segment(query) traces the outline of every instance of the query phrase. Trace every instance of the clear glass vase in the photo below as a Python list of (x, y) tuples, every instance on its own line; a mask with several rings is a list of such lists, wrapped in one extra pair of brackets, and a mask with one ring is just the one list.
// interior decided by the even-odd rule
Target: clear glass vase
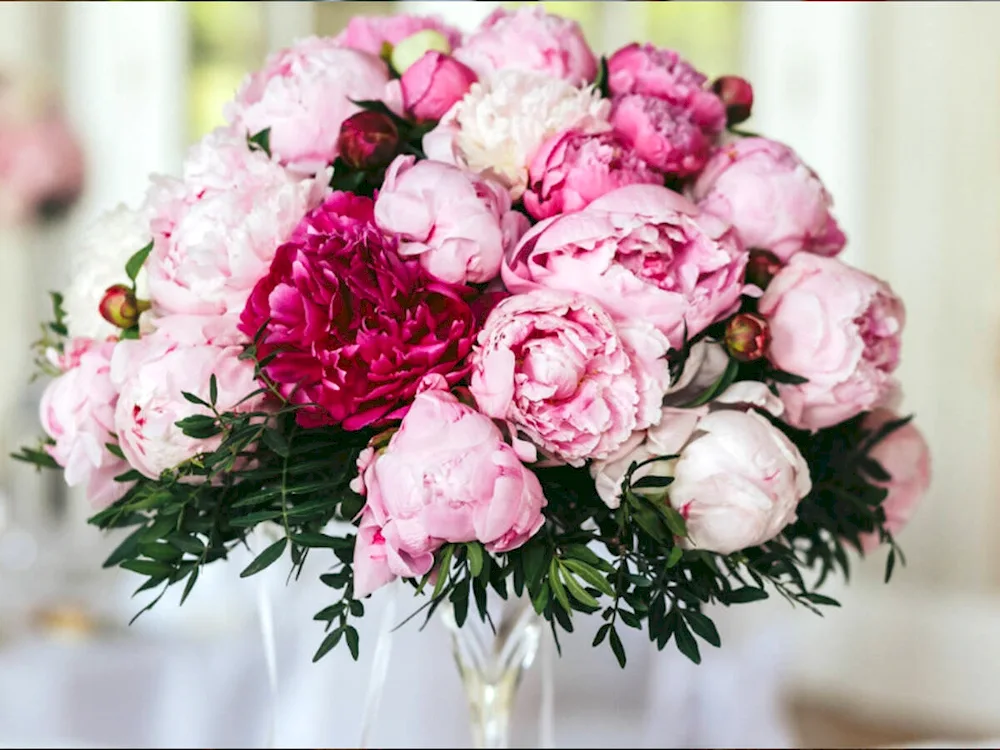
[(454, 654), (469, 704), (473, 744), (478, 748), (509, 748), (510, 717), (523, 672), (531, 666), (539, 650), (543, 623), (526, 598), (500, 602), (495, 615), (491, 610), (495, 631), (488, 622), (482, 623), (476, 612), (470, 612), (462, 627), (457, 627), (452, 607), (443, 608), (442, 618), (452, 637)]

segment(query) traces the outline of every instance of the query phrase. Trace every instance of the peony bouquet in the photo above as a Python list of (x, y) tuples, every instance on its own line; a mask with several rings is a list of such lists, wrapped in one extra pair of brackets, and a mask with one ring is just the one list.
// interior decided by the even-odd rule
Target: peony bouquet
[(890, 546), (886, 578), (900, 554), (893, 538), (929, 482), (927, 448), (916, 428), (894, 412), (904, 306), (885, 283), (837, 259), (845, 243), (822, 182), (788, 146), (734, 128), (751, 115), (752, 87), (739, 77), (707, 78), (674, 52), (637, 43), (598, 60), (574, 22), (533, 9), (499, 10), (468, 35), (429, 17), (355, 18), (337, 38), (307, 38), (274, 55), (244, 82), (224, 111), (227, 123), (191, 148), (179, 177), (154, 177), (141, 208), (112, 210), (82, 242), (81, 265), (39, 347), (39, 363), (54, 376), (40, 407), (47, 441), (18, 457), (63, 470), (68, 484), (85, 486), (99, 528), (131, 530), (106, 562), (145, 576), (141, 589), (193, 588), (203, 565), (225, 558), (260, 525), (276, 534), (241, 575), (252, 575), (285, 558), (298, 576), (309, 557), (328, 554), (330, 600), (315, 617), (328, 625), (317, 659), (343, 640), (356, 658), (363, 599), (396, 578), (412, 586), (427, 617), (447, 602), (457, 622), (488, 617), (487, 594), (526, 598), (557, 635), (584, 615), (598, 614), (594, 644), (607, 643), (624, 666), (620, 627), (645, 628), (661, 650), (670, 641), (697, 662), (701, 640), (718, 647), (720, 637), (703, 607), (759, 601), (773, 591), (812, 610), (837, 603), (816, 590), (831, 573), (848, 573), (848, 550)]

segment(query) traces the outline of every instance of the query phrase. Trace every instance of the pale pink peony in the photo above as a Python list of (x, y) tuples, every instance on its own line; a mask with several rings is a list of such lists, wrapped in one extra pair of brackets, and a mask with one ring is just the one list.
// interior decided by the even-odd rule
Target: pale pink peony
[(477, 79), (475, 72), (454, 58), (435, 51), (428, 51), (402, 74), (400, 81), (402, 104), (406, 112), (418, 121), (438, 120), (445, 115), (452, 106), (462, 99), (471, 86)]
[(656, 457), (679, 456), (670, 460), (652, 462), (638, 469), (632, 477), (633, 484), (644, 476), (673, 477), (668, 490), (669, 503), (686, 518), (691, 547), (726, 554), (763, 543), (777, 536), (795, 517), (796, 506), (812, 489), (807, 462), (785, 435), (751, 407), (781, 410), (764, 384), (747, 381), (735, 384), (716, 403), (693, 409), (664, 408), (660, 422), (643, 434), (636, 435), (609, 461), (595, 462), (591, 467), (599, 495), (612, 507), (619, 506), (622, 480), (630, 465)]
[(474, 70), (483, 78), (505, 69), (517, 69), (534, 71), (578, 85), (594, 81), (597, 73), (597, 61), (576, 21), (547, 13), (540, 7), (526, 7), (511, 11), (497, 8), (483, 23), (455, 52), (455, 56)]
[(657, 169), (682, 178), (696, 174), (705, 164), (708, 159), (714, 133), (704, 130), (692, 120), (689, 112), (681, 105), (659, 98), (637, 94), (628, 94), (614, 99), (610, 121), (616, 133), (634, 149), (636, 155)]
[(708, 79), (672, 50), (659, 49), (649, 44), (633, 43), (615, 52), (608, 61), (610, 91), (616, 97), (631, 94), (639, 94), (658, 98), (679, 106), (689, 115), (690, 121), (708, 133), (717, 134), (723, 130), (726, 122), (725, 106), (717, 95), (704, 87)]
[(245, 412), (261, 407), (262, 396), (244, 400), (258, 389), (253, 361), (238, 359), (244, 347), (234, 344), (233, 329), (218, 317), (174, 316), (158, 320), (156, 331), (139, 339), (121, 341), (115, 349), (111, 364), (111, 380), (120, 393), (115, 412), (114, 423), (120, 446), (130, 465), (145, 476), (154, 478), (188, 460), (218, 447), (222, 437), (199, 439), (187, 437), (175, 423), (194, 414), (211, 414), (207, 408), (187, 401), (181, 394), (186, 391), (208, 402), (212, 375), (217, 379), (217, 407), (220, 412), (230, 411)]
[(647, 164), (617, 136), (609, 133), (590, 135), (574, 130), (566, 130), (548, 139), (537, 152), (529, 167), (529, 184), (523, 198), (526, 209), (535, 219), (543, 219), (558, 214), (578, 211), (600, 196), (626, 185), (640, 183), (663, 184), (663, 176)]
[(777, 369), (809, 379), (806, 383), (795, 385), (778, 383), (779, 393), (786, 406), (785, 420), (792, 426), (813, 431), (834, 425), (883, 404), (896, 387), (892, 375), (898, 364), (905, 314), (903, 304), (885, 283), (838, 260), (799, 252), (772, 280), (758, 304), (759, 312), (769, 320), (772, 339), (767, 357)]
[(551, 78), (539, 73), (517, 70), (508, 70), (472, 85), (466, 96), (449, 111), (436, 128), (423, 137), (423, 148), (429, 158), (450, 163), (492, 177), (508, 188), (515, 200), (521, 196), (528, 182), (528, 168), (537, 152), (548, 138), (564, 130), (575, 129), (588, 134), (609, 131), (608, 117), (611, 105), (593, 87), (577, 88), (562, 80)]
[(270, 128), (269, 143), (271, 153), (282, 163), (298, 171), (314, 174), (333, 162), (338, 154), (337, 145), (342, 121), (361, 109), (351, 101), (380, 99), (389, 80), (388, 66), (377, 55), (346, 48), (332, 38), (310, 37), (297, 41), (292, 47), (271, 54), (262, 69), (249, 75), (224, 111), (226, 119), (241, 136), (253, 135)]
[(155, 246), (145, 265), (155, 315), (192, 314), (239, 316), (254, 285), (265, 275), (279, 245), (287, 239), (307, 211), (318, 203), (326, 192), (325, 179), (299, 179), (260, 152), (249, 149), (244, 138), (218, 129), (192, 148), (185, 163), (182, 178), (157, 178), (150, 190), (147, 200)]
[(703, 210), (714, 214), (733, 225), (747, 247), (770, 250), (782, 260), (788, 260), (795, 252), (805, 251), (827, 256), (837, 255), (843, 248), (847, 240), (831, 213), (832, 199), (815, 173), (788, 146), (763, 138), (744, 138), (719, 148), (708, 162), (692, 189), (691, 196)]
[(113, 481), (114, 477), (127, 472), (129, 465), (111, 453), (106, 446), (114, 441), (114, 414), (118, 394), (110, 379), (110, 361), (116, 342), (76, 339), (68, 342), (66, 355), (61, 362), (65, 372), (50, 383), (43, 394), (40, 407), (41, 421), (44, 431), (56, 443), (49, 448), (50, 455), (64, 470), (64, 478), (69, 486), (86, 485), (86, 496), (95, 508), (106, 507), (124, 495), (130, 485)]
[[(917, 505), (929, 488), (931, 477), (931, 462), (929, 448), (922, 434), (912, 421), (895, 430), (875, 444), (868, 455), (879, 463), (890, 476), (889, 481), (875, 483), (889, 491), (882, 505), (886, 518), (885, 526), (893, 534), (898, 533), (909, 521)], [(876, 431), (888, 422), (898, 419), (899, 415), (887, 409), (880, 408), (865, 416), (863, 425), (866, 430)], [(878, 532), (862, 535), (861, 540), (863, 551), (870, 552), (880, 544)]]
[(521, 462), (492, 421), (444, 390), (430, 389), (418, 394), (400, 427), (383, 450), (365, 452), (359, 461), (360, 481), (354, 484), (367, 499), (355, 550), (355, 594), (363, 597), (395, 576), (416, 577), (431, 571), (434, 551), (444, 543), (482, 542), (490, 553), (505, 553), (522, 545), (541, 528), (544, 520), (541, 511), (546, 503), (539, 481)]
[(588, 459), (605, 458), (621, 447), (635, 429), (643, 429), (659, 419), (661, 401), (669, 380), (665, 358), (667, 340), (650, 325), (637, 323), (619, 328), (594, 299), (564, 291), (539, 290), (506, 298), (494, 308), (486, 322), (472, 356), (473, 368), (470, 388), (480, 409), (491, 417), (507, 421), (550, 455), (578, 467)]
[(505, 284), (515, 294), (537, 288), (564, 289), (592, 295), (618, 320), (649, 321), (665, 334), (675, 349), (683, 344), (685, 324), (690, 337), (734, 311), (740, 298), (747, 255), (729, 226), (712, 216), (700, 213), (694, 204), (669, 189), (654, 185), (630, 185), (606, 194), (580, 212), (546, 219), (527, 233), (501, 269)]
[(498, 275), (503, 254), (514, 246), (528, 228), (528, 220), (523, 214), (512, 210), (509, 193), (498, 183), (444, 163), (426, 160), (418, 162), (411, 156), (399, 156), (389, 168), (375, 204), (375, 220), (380, 229), (400, 237), (399, 255), (418, 257), (422, 265), (432, 276), (450, 283), (486, 283)]
[(384, 44), (393, 46), (420, 31), (429, 30), (437, 31), (444, 35), (453, 49), (461, 43), (461, 31), (444, 23), (437, 17), (406, 14), (394, 14), (386, 17), (370, 16), (353, 16), (345, 27), (333, 40), (334, 44), (378, 56), (382, 54)]

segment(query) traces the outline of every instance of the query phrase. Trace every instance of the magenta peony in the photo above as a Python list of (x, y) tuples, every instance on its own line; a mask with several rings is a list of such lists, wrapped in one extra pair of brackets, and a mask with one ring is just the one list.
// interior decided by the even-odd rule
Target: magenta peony
[(327, 190), (324, 180), (300, 180), (258, 151), (251, 151), (243, 138), (219, 129), (192, 148), (185, 163), (183, 179), (159, 178), (150, 189), (147, 201), (155, 246), (145, 265), (153, 311), (158, 315), (185, 314), (239, 316), (254, 285), (266, 274), (277, 247), (286, 240), (306, 212), (320, 201)]
[(640, 183), (663, 184), (663, 176), (644, 162), (618, 137), (610, 133), (591, 135), (575, 130), (566, 130), (548, 139), (537, 152), (530, 165), (528, 188), (523, 197), (526, 210), (538, 220), (558, 214), (578, 211), (602, 195), (625, 185)]
[(472, 84), (478, 80), (475, 72), (454, 58), (436, 51), (428, 51), (403, 73), (400, 80), (402, 102), (406, 112), (419, 121), (437, 120), (444, 116), (453, 105), (462, 99)]
[(616, 51), (608, 61), (610, 91), (615, 98), (629, 94), (638, 94), (663, 100), (681, 107), (693, 124), (708, 133), (716, 134), (722, 131), (726, 122), (725, 106), (718, 96), (705, 88), (707, 78), (672, 50), (659, 49), (649, 44), (633, 43)]
[(473, 356), (471, 390), (480, 409), (487, 415), (509, 422), (548, 454), (578, 467), (588, 459), (605, 458), (619, 448), (632, 434), (658, 420), (663, 396), (669, 381), (665, 357), (668, 342), (649, 324), (618, 328), (594, 299), (566, 292), (540, 290), (508, 298), (497, 305), (488, 317)]
[(367, 499), (355, 550), (355, 595), (364, 596), (396, 576), (419, 577), (432, 569), (434, 551), (444, 543), (483, 542), (488, 552), (505, 553), (522, 545), (543, 526), (542, 509), (546, 503), (537, 477), (524, 466), (492, 421), (444, 390), (430, 389), (418, 394), (399, 428), (382, 451), (367, 450), (359, 461), (359, 479), (354, 485)]
[(846, 239), (831, 213), (832, 200), (817, 176), (788, 146), (763, 138), (744, 138), (718, 149), (709, 161), (692, 188), (691, 196), (703, 210), (714, 214), (733, 225), (748, 248), (770, 250), (784, 262), (796, 252), (805, 251), (827, 256), (835, 255), (843, 249)]
[(672, 347), (679, 348), (683, 343), (685, 327), (690, 337), (732, 312), (740, 299), (747, 256), (731, 227), (712, 216), (699, 213), (694, 204), (664, 186), (630, 185), (606, 194), (578, 213), (545, 219), (526, 234), (502, 268), (503, 279), (511, 292), (518, 293), (541, 287), (567, 290), (592, 295), (618, 320), (650, 321), (666, 335)]
[(469, 300), (472, 289), (435, 280), (426, 273), (418, 260), (399, 257), (397, 239), (380, 231), (375, 224), (372, 200), (337, 191), (303, 220), (290, 242), (279, 248), (270, 270), (253, 291), (241, 320), (241, 331), (251, 338), (261, 331), (257, 356), (276, 355), (264, 371), (290, 402), (308, 406), (297, 414), (301, 425), (340, 424), (350, 431), (403, 416), (423, 376), (440, 373), (452, 384), (463, 377), (477, 324)]
[(902, 330), (905, 320), (903, 304), (882, 281), (837, 260), (800, 252), (774, 277), (758, 304), (759, 312), (769, 320), (771, 336), (768, 358), (778, 369), (809, 379), (804, 383), (795, 385), (778, 383), (778, 389), (786, 407), (784, 418), (792, 426), (813, 431), (836, 424), (881, 405), (896, 387), (892, 374), (898, 365)]
[(418, 162), (411, 156), (401, 156), (390, 166), (375, 204), (375, 220), (380, 229), (400, 237), (399, 253), (407, 257), (417, 257), (431, 276), (450, 283), (485, 283), (497, 277), (504, 251), (511, 250), (529, 226), (525, 215), (511, 209), (510, 194), (498, 183), (444, 163), (426, 160)]
[(225, 111), (226, 119), (240, 135), (253, 135), (270, 128), (269, 141), (271, 153), (282, 163), (298, 171), (315, 173), (334, 161), (338, 154), (338, 139), (342, 122), (360, 108), (350, 100), (380, 99), (389, 78), (387, 65), (375, 55), (346, 48), (329, 38), (311, 37), (297, 41), (292, 47), (271, 54), (263, 69), (248, 76)]
[(261, 396), (246, 398), (258, 390), (253, 362), (238, 358), (244, 348), (234, 340), (232, 330), (217, 317), (174, 316), (157, 321), (157, 330), (136, 340), (124, 340), (116, 346), (111, 365), (111, 380), (119, 392), (114, 422), (121, 449), (132, 468), (151, 478), (158, 478), (163, 471), (176, 467), (199, 454), (216, 450), (222, 437), (198, 439), (184, 435), (177, 422), (192, 415), (211, 413), (207, 408), (191, 403), (181, 395), (187, 391), (208, 402), (212, 375), (217, 379), (218, 411), (248, 412), (259, 408), (263, 400)]
[(443, 34), (453, 49), (460, 44), (462, 35), (459, 30), (445, 24), (436, 17), (405, 14), (396, 14), (382, 17), (372, 16), (353, 16), (344, 29), (332, 41), (338, 45), (375, 55), (381, 55), (384, 45), (394, 46), (416, 33), (425, 30), (437, 31)]
[(488, 77), (500, 69), (519, 69), (542, 73), (551, 78), (563, 79), (575, 85), (593, 82), (597, 72), (597, 61), (576, 21), (547, 13), (540, 7), (525, 8), (512, 11), (497, 9), (483, 23), (455, 52), (455, 56), (483, 77)]
[(616, 133), (633, 148), (636, 155), (661, 171), (681, 177), (688, 177), (700, 171), (708, 159), (714, 133), (704, 131), (692, 120), (689, 112), (682, 106), (664, 99), (636, 94), (628, 94), (614, 99), (610, 121)]
[(65, 470), (64, 477), (69, 486), (85, 485), (87, 498), (94, 507), (103, 508), (123, 496), (130, 485), (115, 482), (113, 478), (128, 471), (127, 463), (111, 454), (105, 446), (114, 442), (114, 416), (118, 393), (111, 380), (110, 361), (116, 342), (75, 339), (68, 342), (66, 355), (61, 362), (65, 372), (50, 383), (43, 394), (40, 407), (41, 421), (44, 431), (55, 442), (49, 449), (50, 456)]
[[(877, 461), (890, 477), (888, 481), (875, 481), (878, 485), (888, 489), (888, 494), (882, 504), (886, 518), (886, 527), (890, 533), (896, 534), (908, 523), (917, 505), (929, 488), (931, 477), (931, 464), (929, 447), (919, 429), (910, 422), (881, 439), (870, 451), (869, 456)], [(865, 416), (863, 427), (874, 432), (890, 421), (898, 419), (898, 415), (887, 409), (880, 408)], [(861, 541), (863, 550), (869, 552), (875, 549), (880, 543), (878, 532), (862, 535)]]

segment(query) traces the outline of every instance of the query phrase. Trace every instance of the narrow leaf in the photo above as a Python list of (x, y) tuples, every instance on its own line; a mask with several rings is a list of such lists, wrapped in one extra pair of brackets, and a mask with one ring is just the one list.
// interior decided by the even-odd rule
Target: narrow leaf
[(679, 651), (696, 664), (700, 664), (701, 660), (700, 650), (695, 639), (688, 628), (680, 618), (677, 622), (674, 633), (674, 640)]
[(483, 566), (483, 549), (480, 544), (475, 542), (465, 545), (471, 573), (474, 578), (478, 578), (482, 572)]
[(556, 599), (568, 615), (571, 610), (571, 606), (565, 588), (560, 580), (558, 562), (554, 559), (550, 562), (548, 582)]
[(432, 594), (432, 599), (438, 599), (448, 580), (454, 551), (454, 546), (450, 544), (445, 546), (441, 561), (438, 567), (438, 576)]
[(624, 648), (616, 629), (612, 628), (609, 630), (611, 648), (621, 668), (625, 668), (627, 660)]
[(240, 574), (240, 578), (245, 578), (253, 575), (265, 569), (275, 562), (280, 558), (287, 546), (288, 541), (287, 536), (270, 545), (253, 560)]
[(337, 645), (344, 633), (344, 629), (338, 627), (327, 635), (313, 657), (313, 663), (318, 661)]
[(585, 564), (577, 560), (571, 559), (566, 559), (561, 561), (565, 567), (577, 574), (589, 584), (609, 597), (613, 597), (615, 593), (613, 588), (606, 578), (597, 571)]
[(148, 244), (133, 254), (126, 263), (125, 270), (130, 281), (135, 282), (140, 271), (153, 248), (153, 242), (149, 242)]
[(714, 623), (709, 617), (700, 612), (693, 610), (682, 610), (682, 615), (694, 633), (714, 647), (720, 647), (721, 643), (721, 639)]
[(352, 626), (348, 626), (345, 631), (345, 639), (352, 657), (356, 662), (359, 657), (359, 635), (357, 630)]
[(570, 572), (560, 566), (560, 572), (567, 588), (569, 592), (577, 601), (586, 606), (596, 609), (600, 606), (597, 600), (587, 592), (583, 588)]

